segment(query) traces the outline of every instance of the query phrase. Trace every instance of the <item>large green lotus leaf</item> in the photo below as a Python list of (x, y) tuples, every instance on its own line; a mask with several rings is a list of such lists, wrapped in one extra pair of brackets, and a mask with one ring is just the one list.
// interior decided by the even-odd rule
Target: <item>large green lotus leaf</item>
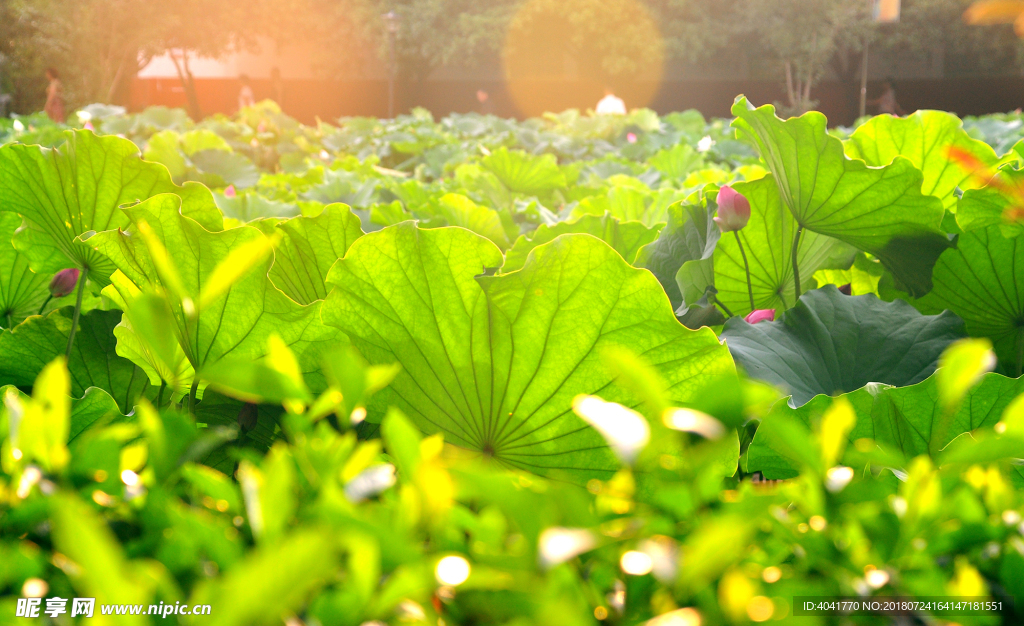
[[(67, 444), (73, 443), (81, 433), (98, 421), (111, 416), (116, 417), (124, 417), (116, 402), (106, 391), (96, 387), (89, 387), (81, 398), (72, 398), (70, 420)], [(0, 386), (0, 398), (5, 398), (8, 393), (16, 394), (22, 402), (27, 402), (32, 398), (15, 386), (9, 384)]]
[[(958, 226), (965, 231), (987, 228), (989, 226), (998, 225), (1004, 236), (1009, 238), (1024, 234), (1024, 221), (1008, 221), (1004, 216), (1007, 209), (1014, 208), (1015, 203), (990, 185), (980, 189), (970, 189), (965, 192), (957, 204), (956, 219)], [(1024, 187), (1024, 171), (1018, 170), (1011, 165), (1005, 165), (1000, 170), (1000, 177), (1008, 184), (1017, 187)]]
[(331, 266), (345, 254), (354, 241), (363, 235), (358, 217), (345, 205), (336, 204), (327, 207), (317, 217), (297, 217), (284, 221), (261, 220), (251, 224), (269, 235), (276, 232), (282, 236), (275, 247), (275, 260), (270, 272), (270, 278), (279, 289), (300, 304), (308, 304), (325, 298), (328, 292), (326, 279)]
[(700, 169), (704, 166), (703, 156), (687, 143), (678, 143), (670, 148), (661, 150), (648, 159), (648, 163), (668, 178), (681, 181), (691, 172)]
[(218, 207), (223, 213), (224, 217), (237, 219), (242, 222), (248, 222), (262, 218), (288, 218), (300, 215), (300, 209), (298, 205), (284, 202), (280, 202), (268, 199), (259, 194), (250, 192), (229, 197), (219, 193), (215, 195), (215, 200)]
[(960, 234), (956, 248), (943, 253), (935, 267), (933, 291), (915, 303), (922, 311), (933, 312), (948, 309), (962, 317), (971, 335), (991, 338), (998, 357), (1017, 375), (1021, 374), (1022, 353), (1024, 349), (1024, 237), (1006, 239), (997, 225)]
[(802, 295), (799, 303), (776, 321), (750, 324), (737, 317), (727, 321), (722, 334), (738, 364), (745, 368), (749, 375), (790, 390), (794, 406), (802, 405), (818, 394), (835, 395), (858, 389), (872, 382), (903, 386), (914, 384), (927, 378), (936, 368), (939, 355), (953, 341), (965, 336), (963, 320), (947, 311), (935, 316), (924, 316), (904, 301), (885, 302), (872, 295), (846, 297), (831, 285)]
[(660, 232), (656, 241), (645, 246), (638, 252), (634, 265), (650, 270), (662, 285), (675, 310), (684, 304), (692, 306), (703, 296), (708, 286), (714, 286), (714, 274), (713, 255), (721, 233), (713, 218), (716, 206), (694, 199), (673, 204), (668, 211), (668, 223)]
[(154, 134), (149, 139), (143, 152), (145, 160), (163, 164), (167, 169), (175, 182), (183, 181), (188, 171), (188, 163), (179, 148), (180, 135), (172, 130), (165, 130)]
[(218, 187), (232, 185), (238, 188), (245, 188), (254, 186), (260, 178), (260, 171), (253, 162), (242, 154), (218, 149), (208, 149), (196, 152), (189, 157), (192, 163), (201, 175), (202, 180)]
[(69, 444), (94, 424), (108, 418), (124, 418), (121, 408), (110, 394), (106, 391), (97, 387), (89, 387), (81, 398), (73, 398), (68, 441)]
[(441, 197), (436, 203), (432, 204), (437, 214), (450, 226), (460, 226), (487, 238), (503, 249), (509, 247), (509, 240), (502, 224), (501, 218), (497, 212), (487, 207), (479, 205), (469, 198), (461, 194), (449, 193)]
[(18, 215), (11, 213), (0, 213), (0, 325), (6, 328), (17, 324), (30, 315), (36, 314), (49, 295), (48, 286), (51, 276), (34, 273), (30, 268), (28, 258), (13, 247), (11, 240), (22, 221)]
[(920, 110), (909, 116), (900, 118), (889, 115), (876, 116), (858, 128), (844, 144), (845, 152), (850, 158), (861, 159), (871, 166), (887, 166), (898, 157), (907, 158), (923, 175), (921, 192), (939, 198), (945, 209), (955, 211), (957, 203), (956, 188), (966, 190), (982, 186), (983, 182), (974, 172), (966, 169), (949, 158), (947, 149), (954, 147), (973, 156), (982, 164), (993, 167), (999, 160), (993, 149), (987, 144), (972, 138), (963, 129), (963, 123), (957, 116), (942, 111)]
[(945, 431), (939, 426), (943, 412), (935, 375), (913, 386), (888, 389), (877, 398), (871, 412), (870, 429), (859, 435), (876, 440), (902, 452), (907, 461), (917, 456), (944, 449), (958, 435), (984, 427), (994, 426), (1000, 419), (1005, 408), (1014, 398), (1024, 392), (1024, 379), (1013, 379), (994, 373), (985, 375), (980, 384), (970, 390)]
[[(140, 396), (154, 397), (156, 392), (145, 373), (130, 361), (119, 356), (116, 352), (114, 330), (121, 317), (121, 312), (94, 310), (80, 317), (79, 326), (68, 367), (70, 373), (72, 394), (79, 398), (90, 387), (99, 387), (112, 395), (122, 413), (129, 413)], [(23, 387), (31, 387), (41, 370), (59, 355), (64, 355), (71, 324), (69, 309), (62, 309), (43, 316), (32, 316), (13, 330), (0, 332), (0, 354), (6, 355), (0, 364), (0, 384), (11, 384)]]
[(554, 156), (550, 154), (534, 155), (519, 151), (509, 151), (506, 147), (502, 147), (482, 159), (481, 165), (492, 173), (511, 191), (524, 194), (535, 195), (566, 186), (566, 180), (564, 174), (560, 169)]
[(218, 151), (231, 152), (232, 148), (226, 140), (212, 130), (206, 129), (196, 129), (185, 132), (180, 135), (180, 146), (182, 151), (190, 157), (197, 153), (204, 151)]
[(422, 230), (408, 222), (361, 237), (332, 269), (327, 281), (334, 287), (322, 310), (326, 322), (339, 326), (372, 364), (400, 362), (403, 371), (374, 400), (398, 407), (427, 433), (443, 432), (448, 442), (490, 455), (506, 465), (544, 474), (565, 472), (577, 479), (612, 475), (620, 465), (599, 434), (571, 412), (572, 399), (579, 394), (593, 394), (634, 407), (638, 402), (613, 384), (613, 377), (599, 361), (605, 346), (627, 345), (661, 370), (676, 402), (691, 400), (705, 382), (734, 368), (727, 352), (710, 330), (689, 331), (677, 322), (664, 291), (649, 272), (632, 268), (608, 245), (586, 234), (567, 234), (534, 249), (522, 270), (498, 276), (479, 276), (487, 269), (501, 264), (501, 253), (492, 243), (465, 230), (452, 228)]
[(908, 159), (898, 156), (886, 167), (869, 167), (863, 161), (850, 159), (844, 155), (842, 141), (827, 134), (825, 117), (817, 112), (809, 112), (800, 117), (783, 121), (777, 117), (773, 106), (766, 105), (756, 109), (742, 96), (733, 106), (734, 127), (757, 147), (776, 180), (783, 203), (802, 228), (839, 239), (878, 257), (913, 295), (922, 295), (931, 289), (931, 272), (936, 259), (948, 246), (948, 239), (940, 228), (944, 212), (942, 201), (921, 192), (922, 174)]
[(622, 175), (614, 175), (606, 182), (611, 185), (606, 194), (586, 197), (572, 210), (572, 216), (599, 215), (609, 214), (623, 221), (639, 221), (651, 227), (667, 222), (669, 206), (685, 198), (685, 194), (675, 189), (669, 188), (660, 189), (654, 192), (638, 179)]
[[(903, 387), (894, 387), (872, 384), (842, 396), (853, 406), (858, 420), (847, 436), (850, 442), (865, 438), (871, 439), (891, 450), (900, 452), (906, 462), (920, 455), (943, 449), (960, 434), (995, 425), (1010, 402), (1024, 391), (1024, 379), (1012, 379), (993, 373), (984, 375), (979, 383), (968, 392), (953, 417), (945, 433), (941, 435), (939, 425), (942, 415), (935, 374), (919, 384)], [(767, 478), (785, 478), (796, 474), (796, 466), (786, 458), (784, 451), (774, 449), (769, 438), (759, 431), (748, 448), (745, 471), (762, 471)], [(791, 408), (785, 400), (777, 402), (761, 423), (765, 425), (782, 415), (795, 418), (808, 426), (818, 421), (832, 403), (832, 398), (821, 394), (799, 408)]]
[[(784, 207), (773, 177), (769, 175), (761, 179), (747, 183), (737, 183), (733, 187), (750, 201), (751, 217), (746, 227), (738, 231), (750, 267), (755, 309), (771, 309), (784, 310), (796, 304), (792, 260), (792, 244), (797, 225), (791, 213)], [(735, 233), (724, 233), (718, 243), (713, 256), (717, 297), (736, 315), (745, 315), (751, 311), (745, 266)], [(832, 237), (805, 231), (797, 254), (802, 293), (815, 287), (814, 273), (823, 268), (848, 267), (857, 251), (851, 246)]]
[[(274, 332), (295, 352), (305, 373), (319, 375), (319, 354), (325, 344), (336, 337), (336, 331), (323, 325), (319, 320), (320, 302), (305, 306), (298, 304), (274, 286), (268, 277), (273, 258), (266, 258), (213, 301), (189, 318), (178, 303), (171, 307), (176, 324), (173, 330), (186, 356), (200, 378), (204, 367), (216, 363), (226, 357), (253, 359), (266, 355), (268, 337)], [(180, 201), (175, 195), (163, 194), (124, 210), (133, 225), (126, 232), (110, 231), (97, 235), (88, 241), (113, 261), (130, 280), (144, 290), (162, 284), (144, 240), (135, 233), (138, 222), (146, 221), (166, 249), (181, 278), (183, 290), (194, 297), (200, 293), (216, 267), (233, 249), (264, 236), (259, 230), (246, 226), (212, 233), (179, 211)], [(311, 381), (311, 386), (321, 386), (322, 381)]]
[(640, 222), (632, 221), (621, 221), (609, 215), (599, 216), (587, 215), (571, 222), (560, 222), (551, 227), (543, 223), (532, 234), (520, 236), (506, 254), (501, 272), (506, 273), (521, 269), (531, 251), (538, 246), (549, 242), (562, 234), (575, 233), (589, 234), (604, 241), (619, 253), (627, 263), (633, 264), (641, 247), (654, 241), (658, 236), (660, 228), (650, 228)]
[(45, 274), (57, 272), (70, 264), (90, 271), (90, 279), (104, 284), (115, 266), (91, 245), (77, 239), (86, 238), (93, 233), (127, 226), (129, 220), (117, 207), (164, 193), (175, 193), (187, 200), (187, 214), (208, 228), (218, 230), (222, 227), (222, 217), (208, 189), (195, 183), (175, 186), (163, 165), (141, 161), (137, 147), (130, 141), (114, 136), (98, 136), (90, 131), (66, 131), (66, 143), (53, 149), (16, 144), (0, 147), (0, 211), (16, 212), (24, 218), (25, 226), (14, 237), (14, 246), (27, 256), (33, 270)]

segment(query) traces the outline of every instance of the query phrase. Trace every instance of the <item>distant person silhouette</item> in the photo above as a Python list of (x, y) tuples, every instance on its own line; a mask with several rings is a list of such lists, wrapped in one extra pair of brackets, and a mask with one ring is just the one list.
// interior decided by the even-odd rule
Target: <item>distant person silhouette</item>
[(490, 115), (494, 113), (494, 106), (491, 100), (488, 92), (482, 89), (478, 89), (476, 93), (476, 98), (478, 102), (477, 111), (483, 115)]
[(46, 92), (47, 98), (44, 111), (53, 122), (64, 124), (66, 117), (63, 95), (63, 88), (57, 70), (51, 67), (46, 70), (46, 76), (49, 81)]
[(612, 114), (625, 115), (627, 111), (624, 101), (616, 96), (611, 88), (606, 87), (604, 91), (604, 97), (598, 103), (595, 110), (596, 113), (602, 115)]
[(254, 93), (251, 87), (249, 77), (245, 74), (238, 76), (242, 86), (238, 95), (238, 102), (239, 110), (253, 106), (255, 103)]
[(874, 100), (869, 101), (869, 104), (877, 106), (879, 114), (888, 114), (896, 116), (901, 116), (906, 114), (897, 101), (894, 83), (891, 79), (887, 79), (883, 84), (883, 94)]
[(273, 99), (283, 110), (285, 105), (285, 86), (281, 74), (281, 70), (277, 67), (273, 67), (270, 74), (272, 97)]

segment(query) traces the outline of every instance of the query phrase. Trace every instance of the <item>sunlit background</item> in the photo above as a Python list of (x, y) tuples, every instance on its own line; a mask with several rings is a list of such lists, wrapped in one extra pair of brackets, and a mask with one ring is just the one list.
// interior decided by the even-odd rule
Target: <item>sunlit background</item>
[(139, 109), (152, 105), (182, 106), (196, 116), (235, 111), (241, 76), (250, 77), (255, 97), (280, 99), (286, 112), (305, 122), (345, 115), (394, 115), (422, 105), (437, 114), (472, 111), (522, 117), (553, 111), (593, 108), (607, 89), (623, 99), (629, 108), (650, 107), (662, 113), (696, 107), (706, 115), (725, 115), (735, 93), (746, 93), (758, 101), (777, 101), (794, 113), (815, 107), (844, 124), (858, 116), (862, 78), (869, 96), (877, 96), (885, 79), (898, 80), (901, 103), (910, 107), (944, 108), (964, 114), (1016, 109), (1024, 99), (1024, 53), (1014, 30), (1020, 3), (957, 0), (643, 0), (305, 0), (0, 0), (0, 88), (7, 113), (40, 110), (45, 95), (47, 66), (59, 70), (70, 108), (101, 101)]

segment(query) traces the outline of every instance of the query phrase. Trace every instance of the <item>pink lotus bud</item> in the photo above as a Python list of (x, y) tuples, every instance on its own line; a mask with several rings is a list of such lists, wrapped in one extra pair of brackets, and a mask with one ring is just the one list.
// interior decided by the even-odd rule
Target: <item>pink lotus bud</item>
[(229, 185), (223, 192), (225, 197), (232, 198), (236, 198), (237, 194), (236, 190), (233, 185)]
[(96, 131), (91, 121), (86, 121), (84, 125), (84, 129), (92, 131)]
[(628, 142), (628, 143), (633, 144), (637, 142), (637, 136), (635, 133), (629, 132), (626, 137)]
[(56, 274), (50, 282), (49, 289), (52, 297), (57, 298), (63, 297), (73, 292), (79, 279), (80, 274), (80, 270), (76, 268), (69, 268), (61, 271)]
[(260, 121), (257, 127), (257, 131), (258, 133), (262, 133), (266, 132), (267, 126), (266, 122), (267, 121), (264, 120)]
[(744, 319), (747, 323), (754, 324), (764, 321), (774, 321), (775, 317), (775, 309), (764, 309), (760, 310), (755, 310), (748, 314)]
[(852, 284), (848, 283), (838, 287), (838, 290), (843, 294), (848, 296), (852, 295)]
[(728, 186), (724, 186), (719, 190), (717, 198), (718, 208), (717, 216), (713, 218), (723, 232), (737, 231), (745, 227), (749, 220), (751, 211), (749, 202), (744, 196)]

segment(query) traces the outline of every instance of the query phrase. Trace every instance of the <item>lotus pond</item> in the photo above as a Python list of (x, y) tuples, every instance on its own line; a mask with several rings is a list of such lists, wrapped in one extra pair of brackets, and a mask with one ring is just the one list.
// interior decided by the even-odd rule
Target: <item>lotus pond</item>
[[(303, 126), (269, 103), (195, 123), (179, 110), (155, 108), (134, 114), (101, 105), (85, 107), (70, 128), (33, 116), (0, 121), (0, 623), (14, 622), (24, 596), (97, 599), (97, 623), (164, 623), (150, 615), (100, 615), (101, 605), (210, 605), (209, 616), (174, 615), (180, 623), (239, 625), (529, 624), (1017, 624), (1024, 614), (1024, 116), (1002, 115), (962, 120), (940, 110), (865, 119), (852, 128), (831, 128), (818, 112), (786, 120), (739, 97), (730, 120), (706, 120), (696, 112), (594, 116), (571, 111), (519, 122), (472, 114), (435, 119), (421, 109), (393, 120), (354, 118)], [(991, 603), (969, 611), (938, 603), (890, 612), (801, 611), (803, 604), (838, 599), (939, 598)], [(71, 624), (83, 619), (43, 613), (45, 623)]]

